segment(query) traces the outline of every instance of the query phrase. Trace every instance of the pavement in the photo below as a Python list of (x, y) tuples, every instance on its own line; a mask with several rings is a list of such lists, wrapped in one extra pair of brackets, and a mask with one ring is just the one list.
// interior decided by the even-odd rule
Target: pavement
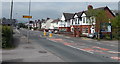
[[(32, 40), (31, 41), (30, 39), (28, 44), (27, 40), (26, 36), (25, 36), (21, 34), (20, 33), (16, 28), (14, 31), (15, 32), (14, 36), (15, 40), (15, 42), (17, 46), (15, 49), (5, 50), (6, 49), (1, 50), (0, 48), (0, 51), (2, 51), (2, 53), (0, 53), (0, 55), (2, 55), (2, 61), (5, 62), (65, 62), (63, 60), (52, 53), (43, 48), (43, 47), (36, 42)], [(0, 57), (1, 59), (1, 56)]]

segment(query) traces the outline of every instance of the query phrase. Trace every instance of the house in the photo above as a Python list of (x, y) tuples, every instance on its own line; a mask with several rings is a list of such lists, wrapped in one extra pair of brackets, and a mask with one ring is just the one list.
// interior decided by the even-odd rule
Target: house
[(46, 25), (46, 21), (47, 20), (43, 19), (41, 21), (41, 29), (45, 29)]
[(52, 29), (51, 26), (51, 22), (54, 20), (50, 18), (46, 18), (48, 19), (42, 21), (42, 25), (41, 28), (44, 29)]
[[(71, 31), (72, 32), (74, 32), (74, 30), (77, 31), (79, 31), (83, 34), (87, 35), (91, 33), (95, 33), (96, 31), (98, 34), (101, 29), (97, 29), (99, 28), (95, 26), (98, 25), (99, 27), (101, 23), (107, 23), (110, 21), (104, 21), (100, 20), (102, 21), (97, 21), (98, 16), (97, 18), (95, 14), (98, 13), (96, 12), (97, 13), (93, 12), (95, 13), (94, 15), (91, 11), (90, 13), (89, 10), (95, 10), (93, 11), (101, 10), (105, 12), (105, 17), (106, 15), (107, 19), (111, 19), (115, 17), (113, 13), (111, 11), (106, 5), (106, 7), (102, 7), (93, 9), (92, 5), (89, 5), (88, 8), (88, 10), (80, 12), (74, 14), (73, 18), (72, 18), (70, 23)], [(102, 16), (101, 18), (103, 18)]]
[(63, 13), (59, 23), (59, 30), (62, 31), (70, 32), (70, 22), (74, 14), (72, 13)]
[(41, 29), (41, 25), (42, 27), (41, 23), (43, 22), (38, 19), (37, 24), (38, 29)]
[(51, 29), (59, 29), (59, 25), (60, 19), (59, 18), (54, 20), (51, 22), (50, 30)]

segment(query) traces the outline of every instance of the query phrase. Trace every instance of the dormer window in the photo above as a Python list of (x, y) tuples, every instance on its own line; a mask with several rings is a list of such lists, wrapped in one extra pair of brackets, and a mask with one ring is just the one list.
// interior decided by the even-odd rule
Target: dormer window
[(77, 18), (75, 18), (75, 24), (77, 24)]
[(72, 20), (72, 26), (73, 24), (73, 18)]
[(85, 17), (83, 17), (83, 23), (85, 23)]
[(79, 18), (78, 20), (78, 24), (80, 24)]

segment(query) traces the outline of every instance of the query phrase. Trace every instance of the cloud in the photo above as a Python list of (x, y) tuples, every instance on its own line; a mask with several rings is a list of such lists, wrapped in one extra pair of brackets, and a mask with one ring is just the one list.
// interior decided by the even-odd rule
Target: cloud
[[(119, 2), (119, 0), (31, 0), (33, 2)], [(16, 2), (29, 2), (30, 0), (13, 0)], [(10, 2), (12, 0), (0, 0), (3, 2)]]
[[(102, 6), (107, 6), (111, 9), (114, 10), (118, 9), (118, 3), (116, 2), (31, 2), (31, 15), (34, 17), (30, 20), (40, 19), (49, 17), (54, 19), (56, 18), (60, 18), (63, 12), (75, 13), (78, 12), (82, 11), (87, 9), (87, 7), (89, 4), (93, 5), (93, 8), (104, 7)], [(14, 2), (13, 17), (23, 21), (23, 20), (28, 21), (28, 20), (21, 17), (24, 15), (28, 15), (28, 9), (29, 9), (28, 7), (29, 3), (27, 2)], [(2, 5), (2, 11), (3, 17), (9, 18), (10, 8), (10, 2), (3, 2)]]

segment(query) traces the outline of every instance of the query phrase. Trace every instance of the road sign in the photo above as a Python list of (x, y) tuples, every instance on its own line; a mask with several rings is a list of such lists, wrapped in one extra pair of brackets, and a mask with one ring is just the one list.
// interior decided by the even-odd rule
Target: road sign
[(23, 18), (32, 18), (32, 16), (23, 16)]

